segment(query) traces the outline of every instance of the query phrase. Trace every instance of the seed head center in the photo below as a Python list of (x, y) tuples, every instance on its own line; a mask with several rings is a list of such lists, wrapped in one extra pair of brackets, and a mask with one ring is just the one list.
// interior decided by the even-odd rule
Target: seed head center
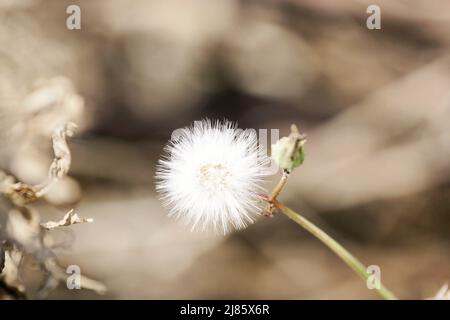
[(231, 177), (231, 173), (225, 165), (218, 163), (220, 164), (206, 164), (201, 166), (199, 170), (198, 176), (200, 184), (209, 192), (215, 192), (224, 190), (229, 184), (229, 178)]

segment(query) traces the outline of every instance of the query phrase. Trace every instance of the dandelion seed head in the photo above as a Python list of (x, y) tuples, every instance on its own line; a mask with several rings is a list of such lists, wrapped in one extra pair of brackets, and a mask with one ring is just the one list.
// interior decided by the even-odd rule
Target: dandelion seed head
[(241, 229), (253, 222), (264, 206), (259, 195), (265, 191), (261, 185), (265, 177), (269, 175), (268, 164), (270, 160), (259, 148), (256, 131), (237, 129), (236, 125), (227, 121), (217, 122), (205, 121), (195, 122), (192, 127), (182, 129), (176, 137), (172, 139), (166, 147), (166, 154), (159, 162), (156, 174), (156, 189), (160, 194), (164, 204), (170, 209), (170, 215), (180, 219), (191, 226), (193, 230), (210, 230), (224, 234), (233, 229)]

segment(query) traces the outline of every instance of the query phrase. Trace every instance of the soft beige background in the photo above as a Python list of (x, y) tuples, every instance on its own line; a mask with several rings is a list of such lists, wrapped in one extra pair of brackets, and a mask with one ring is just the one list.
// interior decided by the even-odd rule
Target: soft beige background
[[(372, 299), (377, 297), (341, 261), (305, 232), (282, 216), (261, 220), (250, 228), (224, 237), (193, 233), (167, 217), (154, 191), (153, 177), (155, 164), (172, 131), (204, 117), (225, 118), (238, 121), (241, 127), (279, 129), (284, 135), (293, 121), (308, 135), (306, 164), (294, 173), (281, 199), (323, 227), (366, 263), (381, 266), (382, 279), (399, 297), (407, 299), (431, 297), (450, 277), (450, 31), (450, 3), (444, 0), (378, 1), (382, 11), (382, 29), (371, 31), (365, 27), (366, 9), (370, 1), (318, 1), (292, 0), (278, 1), (192, 0), (138, 1), (112, 0), (82, 1), (30, 0), (21, 2), (0, 1), (0, 98), (3, 165), (26, 182), (37, 183), (46, 173), (51, 153), (48, 142), (48, 118), (32, 109), (34, 127), (42, 136), (25, 137), (11, 128), (30, 115), (23, 102), (39, 81), (51, 87), (53, 77), (65, 77), (75, 90), (84, 100), (84, 108), (69, 105), (52, 111), (60, 117), (73, 119), (81, 126), (78, 135), (70, 143), (74, 158), (70, 177), (49, 195), (52, 205), (42, 202), (38, 205), (44, 219), (57, 219), (73, 206), (81, 216), (95, 218), (94, 224), (76, 225), (66, 231), (54, 231), (56, 237), (70, 244), (58, 250), (62, 263), (80, 265), (83, 273), (104, 282), (110, 290), (104, 297), (85, 290), (71, 292), (61, 285), (50, 297), (69, 299), (85, 298), (152, 299), (186, 298), (345, 299)], [(80, 4), (82, 15), (82, 30), (70, 31), (65, 28), (67, 4)]]

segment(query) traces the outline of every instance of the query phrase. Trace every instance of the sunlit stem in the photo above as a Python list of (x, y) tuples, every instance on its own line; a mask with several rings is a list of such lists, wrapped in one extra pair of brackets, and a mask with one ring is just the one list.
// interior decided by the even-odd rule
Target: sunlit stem
[[(318, 239), (328, 247), (362, 278), (367, 282), (369, 275), (365, 266), (347, 250), (336, 241), (323, 231), (311, 222), (298, 213), (280, 203), (275, 199), (272, 200), (271, 204)], [(379, 287), (374, 289), (381, 297), (387, 300), (397, 300), (396, 296), (389, 290), (381, 284)]]
[(269, 196), (267, 200), (269, 204), (268, 205), (266, 209), (266, 215), (271, 217), (274, 209), (274, 205), (273, 203), (281, 192), (286, 184), (287, 181), (289, 176), (289, 171), (284, 170), (282, 176), (280, 180), (273, 190), (271, 194)]

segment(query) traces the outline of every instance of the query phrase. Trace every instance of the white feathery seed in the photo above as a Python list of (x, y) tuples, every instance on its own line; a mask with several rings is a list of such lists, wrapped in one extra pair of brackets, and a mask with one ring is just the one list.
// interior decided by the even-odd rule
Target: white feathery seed
[(270, 160), (259, 148), (257, 135), (255, 130), (247, 130), (237, 129), (236, 125), (229, 121), (215, 122), (205, 120), (194, 123), (192, 127), (182, 129), (179, 136), (170, 140), (165, 149), (167, 153), (158, 163), (156, 175), (156, 189), (161, 195), (163, 202), (170, 210), (169, 215), (180, 219), (191, 226), (193, 230), (212, 230), (218, 233), (227, 234), (232, 228), (241, 229), (254, 222), (255, 217), (262, 212), (264, 205), (260, 198), (260, 194), (265, 191), (261, 185), (265, 177), (269, 175), (268, 164)]

